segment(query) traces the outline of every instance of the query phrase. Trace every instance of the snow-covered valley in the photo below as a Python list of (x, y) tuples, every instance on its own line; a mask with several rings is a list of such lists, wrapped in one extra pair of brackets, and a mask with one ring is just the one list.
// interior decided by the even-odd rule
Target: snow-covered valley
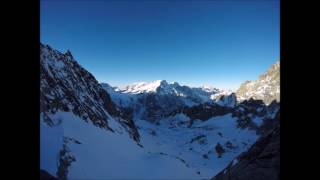
[(40, 148), (40, 168), (60, 179), (210, 179), (223, 170), (232, 162), (237, 163), (236, 158), (242, 153), (246, 151), (266, 132), (280, 108), (279, 102), (274, 101), (267, 105), (261, 101), (248, 98), (238, 101), (235, 93), (214, 88), (203, 87), (193, 88), (175, 83), (169, 83), (163, 80), (149, 83), (140, 83), (128, 86), (124, 89), (114, 88), (105, 83), (98, 83), (92, 75), (78, 64), (73, 58), (70, 52), (64, 53), (54, 50), (47, 45), (41, 45), (41, 81)]
[[(49, 172), (55, 175), (58, 169), (57, 156), (62, 148), (66, 138), (74, 139), (77, 143), (73, 141), (65, 143), (71, 154), (76, 160), (70, 164), (68, 175), (69, 179), (160, 179), (206, 179), (219, 172), (234, 158), (249, 147), (257, 138), (256, 132), (248, 129), (243, 130), (236, 128), (236, 120), (229, 114), (222, 116), (212, 118), (205, 122), (197, 122), (190, 128), (180, 123), (189, 120), (186, 116), (180, 114), (170, 118), (165, 119), (158, 125), (143, 120), (135, 121), (141, 137), (140, 143), (143, 147), (137, 145), (120, 126), (110, 127), (116, 130), (114, 133), (94, 126), (92, 123), (84, 121), (70, 112), (59, 112), (52, 115), (53, 121), (57, 121), (57, 125), (50, 127), (44, 122), (41, 123), (41, 166)], [(221, 156), (216, 152), (215, 147), (218, 143), (224, 147), (225, 151)]]

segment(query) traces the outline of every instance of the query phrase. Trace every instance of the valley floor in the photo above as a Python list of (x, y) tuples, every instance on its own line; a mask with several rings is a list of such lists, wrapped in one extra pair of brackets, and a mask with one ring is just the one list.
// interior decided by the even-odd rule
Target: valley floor
[[(115, 133), (98, 128), (89, 122), (88, 123), (69, 112), (61, 112), (51, 115), (57, 125), (50, 127), (41, 120), (41, 168), (46, 170), (51, 174), (56, 175), (59, 169), (58, 164), (61, 164), (61, 150), (65, 149), (64, 159), (71, 160), (66, 168), (68, 179), (178, 179), (206, 179), (212, 177), (227, 166), (234, 158), (253, 144), (258, 137), (254, 131), (237, 129), (235, 119), (231, 118), (231, 114), (212, 118), (204, 122), (200, 121), (196, 121), (191, 128), (186, 126), (188, 118), (181, 114), (165, 119), (158, 125), (142, 120), (137, 120), (136, 122), (140, 135), (140, 143), (143, 147), (138, 146), (128, 135), (122, 127), (112, 120), (109, 122)], [(225, 151), (219, 158), (215, 148), (217, 143), (221, 144)], [(76, 160), (73, 162), (71, 156)]]

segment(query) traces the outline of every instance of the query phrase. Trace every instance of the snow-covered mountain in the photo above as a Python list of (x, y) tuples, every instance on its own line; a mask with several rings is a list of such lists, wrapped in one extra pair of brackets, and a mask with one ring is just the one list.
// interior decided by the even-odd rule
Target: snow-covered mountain
[(124, 93), (134, 94), (149, 93), (155, 93), (161, 95), (170, 95), (182, 97), (194, 103), (202, 103), (207, 102), (214, 99), (215, 96), (221, 94), (226, 94), (226, 91), (222, 91), (216, 88), (210, 87), (211, 86), (192, 87), (181, 85), (177, 82), (174, 82), (170, 83), (165, 80), (155, 80), (157, 81), (133, 83), (134, 84), (126, 86), (121, 92)]
[(268, 71), (261, 75), (257, 80), (244, 82), (236, 92), (238, 100), (240, 101), (251, 98), (257, 99), (261, 99), (262, 100), (267, 104), (271, 103), (274, 100), (280, 101), (280, 61), (278, 61), (270, 67)]
[(139, 145), (139, 135), (134, 122), (128, 113), (114, 104), (108, 94), (90, 73), (81, 67), (73, 58), (70, 52), (62, 53), (53, 49), (47, 45), (40, 44), (40, 98), (41, 140), (41, 167), (63, 179), (66, 175), (70, 164), (78, 158), (70, 154), (67, 145), (74, 142), (79, 142), (76, 137), (65, 135), (69, 133), (64, 123), (78, 119), (85, 124), (90, 124), (94, 127), (103, 130), (106, 134), (111, 133), (118, 133), (127, 134), (135, 143)]
[(209, 179), (227, 167), (230, 162), (244, 152), (269, 130), (279, 109), (279, 103), (274, 101), (268, 105), (264, 104), (262, 100), (247, 99), (237, 103), (235, 94), (208, 87), (193, 88), (163, 81), (136, 84), (124, 89), (113, 87), (105, 83), (99, 84), (93, 76), (76, 62), (70, 52), (62, 53), (46, 45), (40, 44), (41, 71), (40, 82), (41, 97), (40, 132), (40, 166), (46, 176), (50, 176), (46, 172), (60, 179)]
[(127, 86), (123, 89), (112, 87), (106, 83), (101, 83), (103, 88), (110, 94), (113, 101), (119, 106), (128, 107), (132, 108), (135, 113), (135, 117), (136, 117), (152, 121), (156, 121), (162, 118), (169, 113), (185, 107), (189, 107), (205, 103), (217, 103), (224, 106), (234, 106), (236, 101), (233, 101), (235, 95), (230, 91), (221, 90), (207, 86), (197, 87), (192, 87), (181, 85), (177, 82), (169, 83), (165, 80), (156, 80), (158, 81), (136, 83)]
[(220, 91), (219, 89), (208, 86), (202, 86), (198, 88), (193, 88), (186, 86), (181, 86), (178, 82), (174, 82), (170, 83), (165, 80), (155, 80), (157, 81), (146, 82), (142, 82), (134, 83), (131, 85), (126, 86), (121, 92), (128, 93), (136, 94), (141, 93), (148, 93), (152, 92), (162, 94), (172, 94), (178, 96), (190, 97), (195, 96), (200, 99), (199, 95), (203, 95), (206, 96), (202, 99), (204, 100), (208, 100), (210, 96), (219, 93)]
[(68, 51), (64, 54), (52, 49), (52, 48), (47, 45), (40, 44), (40, 92), (41, 111), (44, 119), (49, 125), (52, 124), (49, 114), (53, 114), (58, 111), (70, 111), (83, 119), (87, 122), (90, 121), (96, 126), (108, 130), (115, 131), (109, 126), (109, 121), (114, 120), (121, 124), (129, 133), (135, 141), (139, 141), (139, 135), (132, 120), (127, 112), (114, 104), (109, 95), (96, 80), (93, 75), (80, 66), (73, 58), (70, 51)]

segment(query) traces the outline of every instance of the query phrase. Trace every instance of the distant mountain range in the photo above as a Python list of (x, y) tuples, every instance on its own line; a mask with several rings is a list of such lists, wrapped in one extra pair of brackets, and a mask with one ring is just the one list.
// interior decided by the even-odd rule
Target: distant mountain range
[(106, 83), (101, 84), (104, 89), (110, 94), (113, 101), (119, 106), (132, 108), (135, 117), (153, 121), (158, 120), (170, 113), (179, 109), (186, 107), (190, 107), (201, 104), (206, 103), (215, 103), (232, 106), (236, 103), (234, 98), (234, 102), (229, 102), (227, 98), (223, 98), (231, 94), (231, 91), (223, 91), (216, 88), (202, 87), (197, 88), (179, 85), (177, 82), (169, 83), (164, 80), (157, 80), (149, 83), (143, 82), (130, 85), (123, 89), (120, 89), (116, 87), (112, 87)]
[(101, 83), (102, 87), (110, 94), (113, 101), (119, 106), (135, 108), (132, 110), (139, 113), (143, 119), (156, 120), (173, 111), (175, 111), (184, 107), (190, 107), (205, 103), (214, 104), (225, 106), (233, 107), (238, 103), (251, 98), (264, 101), (264, 103), (269, 104), (274, 100), (280, 102), (280, 67), (279, 62), (277, 62), (265, 73), (258, 78), (260, 79), (253, 81), (248, 81), (242, 84), (238, 90), (234, 93), (231, 91), (222, 90), (211, 87), (198, 87), (198, 88), (179, 85), (177, 82), (169, 83), (165, 80), (160, 80), (149, 82), (142, 82), (129, 85), (122, 89), (116, 87), (112, 87), (106, 83)]
[(211, 87), (206, 86), (196, 87), (198, 88), (181, 85), (177, 82), (169, 83), (165, 80), (157, 80), (150, 82), (144, 82), (134, 83), (125, 87), (125, 88), (121, 89), (117, 87), (112, 87), (106, 83), (101, 83), (104, 88), (110, 93), (114, 94), (114, 93), (135, 95), (142, 94), (147, 94), (168, 95), (178, 97), (184, 100), (186, 105), (190, 106), (201, 103), (213, 101), (215, 100), (217, 96), (222, 95), (227, 95), (232, 93), (231, 91), (221, 90)]
[[(235, 92), (225, 91), (210, 87), (201, 87), (197, 88), (180, 85), (176, 82), (170, 83), (164, 80), (150, 82), (135, 83), (122, 89), (113, 87), (106, 83), (99, 84), (92, 74), (79, 65), (73, 57), (70, 51), (62, 53), (46, 45), (40, 44), (40, 101), (41, 105), (40, 122), (40, 164), (42, 176), (61, 179), (188, 179), (208, 179), (218, 174), (217, 178), (224, 178), (221, 171), (231, 175), (241, 174), (248, 167), (244, 164), (240, 169), (232, 170), (233, 164), (236, 158), (239, 164), (247, 163), (247, 159), (257, 156), (251, 150), (256, 146), (262, 148), (275, 140), (271, 139), (261, 145), (260, 141), (273, 131), (279, 118), (280, 105), (278, 100), (279, 88), (279, 63), (274, 64), (269, 71), (257, 80), (243, 85)], [(271, 177), (277, 177), (277, 171), (268, 172), (258, 169), (253, 179), (258, 179), (267, 173)], [(275, 162), (269, 166), (277, 166), (279, 162)], [(259, 166), (250, 166), (250, 168), (260, 168)]]
[[(192, 106), (200, 103), (211, 102), (218, 102), (222, 95), (224, 97), (233, 93), (231, 90), (222, 90), (217, 88), (205, 86), (199, 87), (195, 87), (183, 86), (176, 82), (169, 83), (165, 80), (157, 80), (150, 82), (140, 82), (129, 85), (122, 89), (117, 87), (112, 87), (106, 83), (101, 83), (104, 88), (111, 94), (146, 94), (169, 95), (179, 97), (184, 101), (186, 106)], [(270, 104), (273, 100), (280, 101), (280, 62), (278, 61), (270, 67), (270, 69), (260, 76), (257, 80), (249, 81), (244, 82), (234, 93), (236, 93), (237, 101), (240, 102), (244, 100), (252, 98), (258, 100), (263, 100), (266, 104)], [(115, 99), (116, 102), (120, 99)]]

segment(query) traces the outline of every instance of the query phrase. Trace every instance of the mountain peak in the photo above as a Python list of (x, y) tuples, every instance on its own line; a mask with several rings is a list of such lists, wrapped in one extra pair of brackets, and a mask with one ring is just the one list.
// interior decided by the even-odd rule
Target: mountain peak
[(167, 86), (168, 84), (169, 83), (165, 80), (157, 80), (160, 82), (160, 86)]
[(175, 86), (179, 86), (181, 85), (177, 82), (176, 82), (171, 83)]
[(163, 85), (168, 85), (168, 82), (165, 80), (154, 80), (156, 81), (152, 81), (148, 84), (156, 84), (160, 86)]
[(169, 85), (169, 83), (165, 80), (154, 80), (156, 81), (146, 82), (138, 82), (134, 83), (131, 85), (126, 86), (123, 90), (124, 92), (129, 93), (137, 94), (138, 93), (143, 93), (156, 92), (158, 87), (165, 87)]
[(65, 54), (66, 56), (71, 58), (72, 60), (73, 58), (73, 56), (70, 50), (67, 50)]
[(208, 85), (201, 85), (200, 88), (205, 91), (208, 92), (214, 92), (218, 90), (219, 89), (212, 87), (214, 86)]

